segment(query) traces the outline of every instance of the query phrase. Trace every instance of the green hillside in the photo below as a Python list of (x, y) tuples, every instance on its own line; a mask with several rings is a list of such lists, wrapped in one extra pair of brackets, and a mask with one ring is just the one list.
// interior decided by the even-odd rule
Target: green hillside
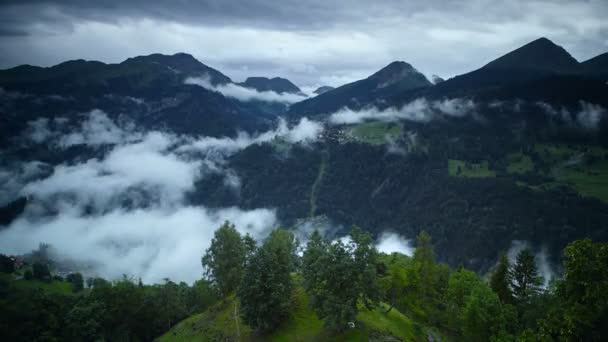
[(380, 308), (370, 311), (363, 309), (359, 312), (355, 328), (347, 330), (338, 334), (329, 332), (323, 327), (323, 323), (309, 307), (309, 300), (302, 286), (297, 286), (294, 292), (292, 311), (289, 319), (281, 324), (272, 334), (263, 336), (253, 336), (250, 328), (237, 318), (238, 302), (234, 296), (213, 306), (203, 313), (192, 316), (184, 320), (158, 339), (158, 341), (275, 341), (367, 341), (371, 339), (387, 341), (424, 341), (430, 334), (435, 338), (439, 337), (437, 333), (415, 322), (409, 317), (393, 308), (388, 314), (383, 313), (387, 309), (384, 303)]

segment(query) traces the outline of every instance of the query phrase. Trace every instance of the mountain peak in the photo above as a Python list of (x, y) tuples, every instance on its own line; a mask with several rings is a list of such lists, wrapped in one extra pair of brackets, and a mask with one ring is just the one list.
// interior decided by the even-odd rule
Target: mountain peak
[(410, 64), (403, 61), (394, 61), (369, 77), (370, 80), (374, 80), (378, 83), (378, 87), (381, 88), (403, 81), (408, 80), (414, 81), (422, 86), (429, 85), (431, 84), (425, 76), (423, 75)]
[(259, 77), (248, 77), (241, 85), (246, 87), (255, 89), (259, 91), (274, 91), (278, 93), (292, 93), (297, 94), (302, 92), (297, 86), (287, 79), (279, 77), (270, 78), (257, 76)]
[(329, 86), (322, 86), (318, 88), (312, 93), (319, 95), (332, 90), (336, 88)]
[(566, 73), (570, 73), (577, 67), (578, 63), (564, 48), (554, 43), (545, 37), (541, 37), (517, 49), (510, 52), (487, 64), (483, 68), (506, 69), (524, 69), (549, 72)]

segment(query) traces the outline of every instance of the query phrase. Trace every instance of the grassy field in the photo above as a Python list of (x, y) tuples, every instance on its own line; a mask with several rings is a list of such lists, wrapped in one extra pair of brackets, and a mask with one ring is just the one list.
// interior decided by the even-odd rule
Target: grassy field
[(389, 314), (385, 315), (386, 305), (383, 304), (380, 308), (370, 311), (362, 309), (357, 317), (356, 328), (346, 330), (342, 333), (338, 334), (327, 331), (324, 327), (322, 322), (309, 307), (309, 300), (302, 287), (298, 286), (294, 291), (293, 308), (290, 317), (271, 334), (263, 336), (254, 336), (250, 328), (235, 318), (235, 308), (237, 301), (234, 297), (230, 298), (225, 302), (217, 304), (204, 313), (193, 316), (181, 322), (157, 340), (162, 341), (272, 341), (276, 342), (299, 341), (367, 341), (375, 339), (390, 341), (400, 340), (407, 341), (426, 341), (427, 335), (427, 329), (417, 324), (394, 308)]
[(522, 153), (513, 153), (508, 155), (507, 156), (507, 160), (508, 164), (507, 168), (507, 172), (511, 174), (523, 174), (534, 171), (534, 164), (530, 156), (526, 155)]
[(551, 166), (551, 176), (555, 179), (557, 183), (570, 186), (583, 196), (594, 197), (608, 203), (608, 150), (600, 147), (590, 147), (578, 145), (548, 145), (544, 144), (535, 146), (535, 150), (543, 161)]
[(588, 168), (578, 167), (568, 167), (558, 170), (555, 174), (557, 180), (567, 183), (573, 186), (581, 195), (599, 198), (604, 202), (608, 202), (608, 160), (604, 160), (593, 164)]
[(480, 163), (470, 163), (465, 161), (450, 159), (448, 161), (448, 171), (450, 176), (461, 177), (476, 178), (495, 177), (496, 173), (489, 169), (487, 160)]
[(57, 281), (47, 282), (35, 280), (26, 280), (22, 279), (20, 280), (16, 280), (13, 282), (14, 286), (23, 288), (38, 289), (42, 289), (44, 292), (52, 294), (61, 294), (68, 295), (72, 293), (72, 287), (70, 283), (61, 281)]
[(398, 138), (402, 133), (402, 127), (396, 123), (388, 123), (380, 121), (364, 123), (357, 125), (350, 129), (349, 134), (351, 136), (358, 141), (376, 145), (381, 145), (387, 143), (387, 140)]

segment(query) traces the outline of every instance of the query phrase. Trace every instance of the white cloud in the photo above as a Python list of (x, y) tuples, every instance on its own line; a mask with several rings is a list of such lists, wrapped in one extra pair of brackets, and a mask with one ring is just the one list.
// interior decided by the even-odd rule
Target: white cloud
[(419, 122), (428, 122), (438, 115), (443, 115), (455, 117), (461, 117), (472, 113), (475, 109), (476, 105), (472, 100), (466, 99), (446, 99), (439, 101), (429, 101), (423, 98), (419, 98), (406, 104), (399, 108), (391, 107), (384, 109), (379, 109), (375, 107), (368, 107), (358, 110), (353, 110), (349, 108), (344, 108), (330, 115), (330, 122), (336, 124), (351, 124), (363, 122), (367, 120), (396, 121), (405, 120)]
[(231, 220), (242, 233), (248, 232), (258, 239), (262, 239), (270, 229), (277, 224), (274, 210), (260, 209), (246, 211), (235, 208), (230, 208), (214, 211), (201, 207), (192, 207), (184, 206), (171, 210), (157, 207), (127, 211), (118, 209), (99, 215), (83, 215), (77, 210), (65, 208), (60, 215), (48, 219), (42, 218), (22, 218), (13, 223), (8, 229), (0, 232), (0, 249), (6, 253), (23, 253), (36, 248), (39, 242), (49, 243), (56, 248), (63, 257), (89, 262), (96, 266), (95, 270), (99, 275), (112, 279), (118, 278), (123, 274), (141, 277), (144, 282), (161, 282), (163, 278), (168, 277), (175, 281), (184, 281), (191, 282), (202, 277), (200, 259), (204, 251), (208, 247), (214, 232), (224, 220)]
[(581, 101), (580, 104), (581, 109), (576, 116), (578, 122), (583, 128), (593, 130), (597, 129), (602, 119), (606, 113), (606, 109), (599, 105), (594, 104)]
[(565, 123), (578, 125), (580, 127), (589, 130), (594, 130), (598, 129), (601, 122), (606, 115), (607, 111), (605, 108), (600, 105), (589, 103), (584, 101), (580, 101), (578, 111), (572, 108), (568, 109), (564, 107), (555, 108), (552, 105), (545, 102), (536, 102), (536, 105), (540, 108), (547, 114), (553, 117), (561, 118)]
[(53, 136), (53, 132), (49, 129), (49, 120), (46, 118), (39, 118), (35, 120), (28, 122), (28, 128), (26, 133), (29, 137), (29, 139), (36, 143), (41, 143), (47, 140)]
[(411, 241), (405, 238), (398, 234), (390, 232), (383, 232), (376, 243), (376, 247), (378, 251), (383, 253), (390, 254), (395, 252), (403, 254), (408, 256), (412, 256), (414, 252), (415, 248), (411, 246)]
[(76, 145), (81, 145), (96, 146), (106, 144), (115, 144), (137, 140), (141, 137), (131, 129), (126, 129), (120, 128), (110, 119), (106, 113), (98, 109), (95, 109), (85, 114), (86, 118), (81, 124), (80, 131), (75, 131), (61, 138), (58, 142), (59, 146), (64, 148)]
[(220, 93), (224, 96), (234, 98), (240, 101), (246, 102), (254, 100), (269, 102), (292, 103), (298, 102), (306, 99), (306, 96), (289, 93), (279, 93), (272, 91), (259, 91), (255, 89), (245, 87), (232, 83), (221, 85), (212, 85), (208, 78), (202, 77), (188, 77), (184, 82), (187, 84), (197, 85), (210, 90)]
[[(223, 163), (224, 158), (252, 144), (265, 143), (279, 137), (290, 143), (305, 144), (315, 140), (323, 129), (322, 125), (304, 118), (290, 129), (284, 120), (280, 120), (276, 129), (252, 136), (241, 132), (236, 138), (187, 137), (154, 131), (145, 134), (135, 133), (131, 127), (117, 124), (101, 111), (92, 111), (74, 131), (62, 136), (61, 132), (68, 129), (68, 123), (63, 121), (45, 137), (47, 143), (80, 144), (108, 144), (110, 149), (89, 160), (52, 166), (37, 162), (12, 165), (10, 169), (0, 171), (0, 189), (10, 195), (7, 201), (18, 195), (27, 195), (32, 197), (24, 214), (9, 226), (0, 231), (0, 250), (4, 253), (27, 253), (43, 242), (52, 244), (63, 257), (91, 263), (99, 275), (111, 278), (120, 277), (123, 273), (142, 278), (146, 282), (157, 282), (167, 277), (177, 281), (192, 281), (201, 277), (200, 257), (209, 244), (215, 230), (226, 220), (232, 221), (242, 233), (248, 232), (258, 239), (264, 238), (267, 232), (278, 224), (275, 212), (272, 208), (245, 210), (234, 208), (209, 209), (202, 206), (192, 206), (186, 203), (185, 196), (194, 189), (195, 182), (209, 172), (223, 173), (225, 185), (236, 191), (240, 189), (240, 177)], [(48, 129), (49, 121), (34, 126)]]

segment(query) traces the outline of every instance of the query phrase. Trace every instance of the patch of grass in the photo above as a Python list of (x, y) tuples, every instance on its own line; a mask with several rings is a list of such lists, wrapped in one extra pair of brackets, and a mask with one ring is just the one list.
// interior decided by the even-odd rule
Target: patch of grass
[[(237, 338), (234, 308), (237, 301), (234, 296), (210, 308), (204, 313), (195, 315), (179, 323), (157, 341), (273, 341), (277, 342), (290, 341), (358, 341), (383, 340), (424, 341), (429, 330), (417, 324), (408, 317), (393, 308), (389, 314), (384, 314), (387, 308), (387, 304), (382, 304), (380, 308), (369, 311), (362, 308), (357, 316), (356, 329), (347, 329), (339, 333), (326, 330), (323, 323), (309, 306), (309, 299), (301, 285), (296, 287), (293, 294), (293, 305), (289, 318), (270, 334), (262, 336), (254, 336), (250, 328), (241, 322), (240, 317), (238, 327), (239, 333)], [(437, 337), (437, 332), (431, 332)]]
[(555, 173), (556, 178), (560, 181), (570, 184), (583, 196), (595, 197), (605, 202), (608, 202), (608, 160), (603, 160), (593, 164), (589, 167), (585, 168), (579, 166), (563, 168)]
[(450, 176), (461, 177), (474, 178), (478, 178), (495, 177), (496, 173), (489, 169), (487, 160), (480, 163), (470, 163), (465, 161), (450, 159), (448, 161), (448, 171)]
[(235, 317), (235, 308), (238, 304), (238, 300), (233, 296), (213, 306), (203, 313), (192, 316), (179, 323), (164, 335), (159, 338), (158, 341), (224, 341), (228, 340), (233, 341), (251, 341), (251, 330), (247, 325), (243, 324), (240, 317)]
[(393, 308), (388, 314), (383, 313), (388, 309), (388, 305), (382, 304), (380, 308), (371, 311), (367, 310), (361, 310), (358, 316), (358, 320), (367, 327), (372, 327), (374, 332), (383, 335), (385, 334), (399, 338), (404, 341), (423, 340), (425, 336), (416, 335), (415, 323), (408, 317)]
[(381, 145), (387, 143), (387, 139), (395, 139), (402, 135), (402, 127), (397, 123), (390, 123), (379, 121), (374, 121), (360, 124), (353, 127), (349, 130), (349, 135), (353, 137), (355, 140), (375, 145)]
[(311, 341), (320, 336), (323, 332), (323, 322), (317, 318), (316, 314), (309, 308), (309, 300), (303, 288), (299, 286), (294, 290), (294, 302), (291, 317), (277, 328), (271, 335), (265, 338), (269, 341), (284, 342), (293, 341)]
[(61, 281), (52, 281), (48, 282), (36, 280), (27, 280), (22, 279), (16, 280), (12, 284), (16, 287), (23, 288), (36, 289), (40, 289), (47, 293), (52, 294), (70, 295), (72, 292), (72, 287), (70, 283)]
[(523, 174), (534, 171), (534, 164), (530, 156), (526, 155), (522, 153), (513, 153), (508, 155), (507, 156), (507, 160), (508, 164), (507, 168), (507, 172), (511, 174)]

